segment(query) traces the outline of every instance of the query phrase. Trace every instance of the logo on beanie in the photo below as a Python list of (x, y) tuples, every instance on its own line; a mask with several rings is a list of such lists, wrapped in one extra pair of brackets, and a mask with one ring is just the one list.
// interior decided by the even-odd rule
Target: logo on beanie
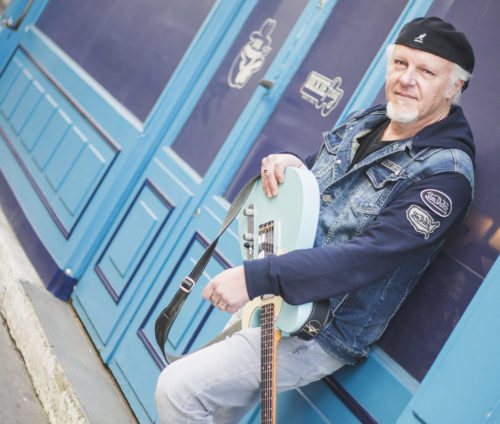
[(427, 34), (425, 33), (423, 33), (421, 34), (416, 37), (415, 36), (414, 42), (420, 43), (422, 44)]

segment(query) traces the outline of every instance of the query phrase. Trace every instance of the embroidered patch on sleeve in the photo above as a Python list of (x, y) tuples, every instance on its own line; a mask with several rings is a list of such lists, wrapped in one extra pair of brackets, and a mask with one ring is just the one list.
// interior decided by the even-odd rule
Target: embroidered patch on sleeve
[(440, 226), (440, 222), (433, 220), (432, 216), (428, 212), (417, 205), (411, 205), (406, 211), (406, 216), (408, 220), (415, 230), (417, 232), (423, 234), (425, 239), (428, 239), (431, 234)]
[(420, 195), (423, 202), (434, 212), (438, 215), (442, 217), (446, 217), (450, 215), (452, 210), (452, 202), (449, 196), (442, 192), (438, 190), (432, 189), (427, 189), (422, 191), (421, 191)]

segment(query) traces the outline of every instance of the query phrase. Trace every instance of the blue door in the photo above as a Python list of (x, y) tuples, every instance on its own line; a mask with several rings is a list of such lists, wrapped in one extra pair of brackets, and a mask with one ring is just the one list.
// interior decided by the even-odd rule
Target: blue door
[[(275, 2), (245, 3), (247, 13), (218, 66), (204, 88), (201, 81), (194, 82), (189, 100), (178, 106), (176, 118), (161, 137), (161, 141), (136, 183), (125, 205), (77, 286), (72, 297), (76, 309), (86, 324), (105, 361), (109, 363), (138, 417), (146, 421), (155, 419), (155, 410), (153, 396), (155, 381), (163, 364), (151, 335), (156, 311), (177, 290), (178, 284), (217, 232), (227, 204), (225, 199), (208, 197), (207, 190), (214, 192), (214, 184), (220, 176), (221, 165), (235, 148), (225, 141), (251, 99), (259, 105), (267, 99), (266, 90), (259, 86), (259, 82), (279, 52), (299, 18), (305, 13), (312, 14), (316, 6), (305, 0)], [(227, 317), (213, 312), (201, 299), (200, 291), (208, 278), (225, 268), (240, 262), (238, 250), (234, 248), (235, 238), (229, 231), (221, 242), (219, 251), (207, 269), (203, 280), (192, 294), (179, 320), (183, 325), (172, 332), (171, 351), (181, 352), (201, 345), (221, 329)], [(236, 166), (235, 162), (227, 168), (233, 173)], [(141, 369), (137, 368), (137, 361), (141, 361)]]
[[(19, 28), (3, 27), (1, 33), (2, 43), (0, 87), (1, 166), (5, 178), (17, 196), (23, 210), (53, 262), (42, 277), (51, 291), (63, 298), (67, 298), (76, 280), (80, 278), (97, 246), (115, 218), (176, 110), (173, 106), (185, 103), (193, 84), (213, 59), (228, 30), (245, 7), (241, 2), (215, 5), (215, 0), (184, 2), (150, 0), (142, 2), (101, 1), (31, 1), (18, 0), (5, 12), (17, 17), (27, 11)], [(188, 64), (183, 58), (190, 45), (193, 50)], [(176, 43), (164, 43), (170, 39), (175, 39)]]
[[(478, 70), (464, 104), (474, 130), (478, 147), (478, 182), (495, 179), (494, 142), (497, 138), (494, 78), (484, 79), (485, 62), (494, 68), (495, 52), (486, 52), (485, 34), (496, 34), (494, 6), (484, 15), (485, 8), (464, 0), (348, 0), (195, 0), (180, 2), (172, 0), (87, 0), (11, 0), (0, 26), (0, 164), (3, 178), (13, 191), (52, 263), (38, 269), (51, 292), (71, 300), (104, 360), (108, 364), (141, 423), (156, 420), (153, 396), (157, 376), (165, 364), (154, 341), (153, 322), (218, 231), (229, 204), (244, 182), (259, 170), (261, 156), (286, 149), (305, 155), (319, 146), (321, 134), (351, 111), (383, 100), (382, 86), (385, 72), (384, 48), (407, 20), (427, 14), (446, 17), (470, 34), (478, 55)], [(500, 250), (494, 188), (479, 184), (471, 217), (405, 305), (370, 358), (358, 367), (346, 369), (333, 377), (279, 397), (279, 420), (285, 422), (396, 422)], [(213, 258), (182, 311), (167, 343), (167, 351), (179, 354), (195, 350), (218, 333), (229, 317), (202, 301), (200, 293), (207, 281), (223, 269), (241, 263), (235, 225), (225, 233)], [(436, 394), (447, 386), (436, 370), (407, 408), (405, 417), (440, 415), (433, 402)], [(258, 408), (247, 417), (245, 422), (258, 422)], [(377, 382), (377, 391), (366, 381)]]
[[(154, 341), (154, 321), (160, 311), (167, 304), (208, 244), (216, 235), (231, 199), (247, 178), (258, 171), (258, 161), (263, 154), (288, 148), (303, 153), (318, 147), (321, 131), (331, 128), (337, 119), (352, 105), (370, 104), (380, 89), (383, 79), (384, 58), (379, 52), (406, 20), (424, 12), (428, 5), (387, 1), (371, 6), (369, 11), (376, 19), (368, 26), (362, 17), (366, 2), (332, 2), (318, 8), (318, 2), (297, 1), (259, 2), (253, 8), (192, 109), (186, 112), (182, 109), (166, 132), (125, 205), (72, 295), (74, 305), (121, 386), (138, 417), (146, 422), (155, 418), (154, 391), (157, 376), (165, 364)], [(225, 268), (241, 263), (235, 225), (221, 239), (216, 253), (182, 310), (167, 343), (168, 353), (179, 354), (196, 349), (220, 332), (228, 317), (202, 300), (200, 292), (211, 277)], [(336, 397), (320, 382), (310, 393), (296, 392), (281, 397), (280, 418), (292, 422), (299, 418), (331, 419), (332, 410), (329, 405)], [(355, 46), (350, 62), (342, 60), (344, 50)], [(360, 89), (372, 85), (366, 97), (360, 96)], [(258, 419), (256, 410), (247, 420)], [(328, 87), (327, 96), (319, 87)]]

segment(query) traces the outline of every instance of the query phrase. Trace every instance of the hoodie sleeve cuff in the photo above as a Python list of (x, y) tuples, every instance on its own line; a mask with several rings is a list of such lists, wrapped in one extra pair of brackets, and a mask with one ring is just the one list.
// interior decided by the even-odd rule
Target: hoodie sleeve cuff
[(273, 294), (278, 295), (275, 291), (274, 286), (270, 277), (270, 257), (265, 257), (265, 258), (248, 261), (244, 261), (244, 268), (247, 290), (250, 299), (266, 294)]

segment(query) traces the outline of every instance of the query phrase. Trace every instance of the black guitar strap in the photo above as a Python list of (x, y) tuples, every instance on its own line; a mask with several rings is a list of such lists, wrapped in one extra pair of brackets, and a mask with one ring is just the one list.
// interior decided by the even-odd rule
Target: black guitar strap
[[(155, 334), (156, 340), (167, 362), (170, 363), (181, 357), (170, 355), (165, 352), (165, 343), (171, 328), (187, 297), (202, 274), (212, 255), (221, 236), (236, 217), (248, 198), (256, 181), (260, 178), (260, 173), (249, 180), (240, 191), (231, 205), (227, 213), (217, 236), (209, 245), (193, 268), (189, 275), (183, 279), (178, 290), (167, 307), (163, 309), (157, 318), (155, 324)], [(329, 300), (318, 301), (313, 303), (313, 309), (309, 318), (300, 329), (290, 335), (296, 336), (305, 340), (309, 340), (315, 337), (326, 322), (329, 316)], [(238, 321), (209, 342), (206, 346), (221, 340), (237, 331), (241, 328), (241, 321)]]
[(323, 300), (313, 302), (313, 308), (307, 320), (302, 326), (301, 328), (294, 332), (290, 333), (290, 336), (294, 336), (304, 340), (311, 340), (317, 336), (330, 317), (330, 302), (328, 298)]
[(249, 196), (255, 182), (260, 178), (260, 173), (249, 180), (240, 191), (232, 203), (227, 213), (217, 236), (208, 246), (188, 276), (183, 279), (178, 290), (167, 307), (162, 310), (155, 322), (155, 335), (157, 343), (161, 349), (164, 356), (168, 363), (180, 357), (167, 355), (165, 351), (165, 343), (171, 328), (187, 297), (202, 274), (212, 255), (215, 250), (219, 239), (224, 232), (236, 217), (246, 200)]

